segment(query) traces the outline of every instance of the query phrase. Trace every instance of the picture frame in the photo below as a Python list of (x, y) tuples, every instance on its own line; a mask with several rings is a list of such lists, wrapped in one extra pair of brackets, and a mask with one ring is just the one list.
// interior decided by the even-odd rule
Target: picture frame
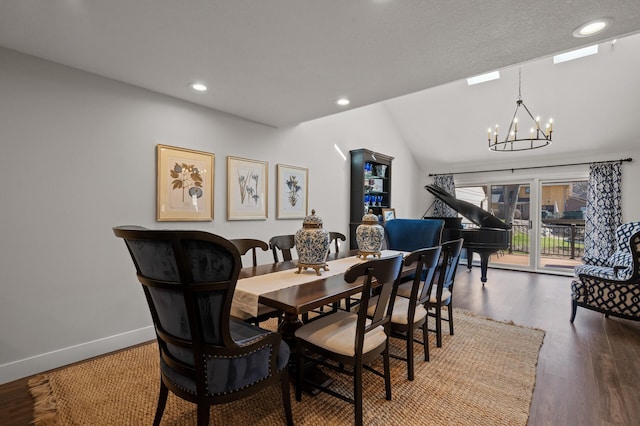
[(307, 216), (308, 206), (308, 169), (289, 165), (278, 164), (276, 176), (276, 219), (303, 219)]
[(156, 194), (157, 201), (156, 216), (156, 221), (212, 221), (214, 217), (214, 191), (215, 157), (213, 153), (199, 151), (178, 147), (159, 144), (156, 147), (156, 175), (157, 179)]
[(229, 156), (227, 158), (227, 220), (266, 220), (268, 216), (268, 162)]
[(382, 208), (382, 213), (383, 223), (392, 220), (396, 218), (396, 215), (395, 208)]

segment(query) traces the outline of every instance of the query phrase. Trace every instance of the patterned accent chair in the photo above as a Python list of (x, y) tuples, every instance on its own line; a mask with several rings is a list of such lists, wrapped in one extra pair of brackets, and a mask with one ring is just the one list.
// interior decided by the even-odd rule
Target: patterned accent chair
[(576, 266), (574, 270), (575, 277), (571, 285), (572, 308), (571, 323), (575, 319), (577, 306), (604, 313), (606, 317), (613, 316), (633, 320), (640, 320), (640, 222), (629, 222), (618, 227), (616, 231), (617, 249), (607, 260)]

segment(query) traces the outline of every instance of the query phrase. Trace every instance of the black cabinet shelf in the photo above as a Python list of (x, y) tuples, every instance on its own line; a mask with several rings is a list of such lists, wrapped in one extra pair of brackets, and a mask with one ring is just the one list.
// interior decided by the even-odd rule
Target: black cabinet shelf
[[(392, 205), (391, 200), (391, 169), (392, 157), (365, 149), (350, 150), (351, 164), (350, 205), (350, 249), (357, 249), (355, 233), (357, 226), (361, 224), (363, 215), (370, 209), (375, 214), (381, 217), (383, 208), (388, 208)], [(365, 196), (375, 196), (376, 200), (369, 200), (366, 206)], [(376, 197), (381, 197), (380, 201)]]

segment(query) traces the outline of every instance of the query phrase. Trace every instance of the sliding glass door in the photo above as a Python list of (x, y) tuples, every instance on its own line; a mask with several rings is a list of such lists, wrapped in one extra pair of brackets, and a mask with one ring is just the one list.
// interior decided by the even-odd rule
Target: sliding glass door
[[(498, 252), (490, 257), (489, 266), (526, 270), (537, 270), (570, 274), (574, 266), (580, 263), (583, 251), (584, 223), (584, 213), (586, 206), (587, 181), (582, 179), (569, 179), (557, 180), (532, 178), (517, 181), (461, 186), (456, 188), (456, 198), (470, 202), (492, 214), (511, 226), (511, 235), (507, 248)], [(463, 225), (468, 228), (478, 227), (463, 217)], [(474, 263), (479, 263), (479, 257), (475, 254)]]
[(546, 269), (572, 272), (574, 266), (581, 263), (584, 247), (584, 215), (586, 210), (587, 194), (587, 188), (588, 184), (586, 180), (564, 180), (560, 181), (541, 182), (540, 202), (541, 202), (539, 231), (538, 260), (537, 264), (539, 269)]
[[(515, 267), (519, 269), (530, 269), (532, 264), (530, 258), (531, 249), (530, 244), (531, 214), (530, 201), (530, 185), (527, 181), (517, 183), (510, 183), (464, 187), (456, 188), (456, 198), (470, 202), (494, 215), (507, 224), (511, 225), (511, 237), (507, 248), (498, 252), (490, 257), (489, 262), (490, 266), (500, 265), (506, 267)], [(465, 228), (472, 228), (478, 226), (467, 219), (463, 219), (462, 223)], [(479, 256), (475, 254), (474, 261), (479, 261)]]

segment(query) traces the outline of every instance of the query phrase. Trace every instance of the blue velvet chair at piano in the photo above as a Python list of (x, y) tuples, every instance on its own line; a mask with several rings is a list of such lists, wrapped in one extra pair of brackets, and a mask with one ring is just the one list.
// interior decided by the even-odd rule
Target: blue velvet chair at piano
[(394, 219), (385, 223), (385, 238), (388, 249), (410, 252), (425, 248), (434, 247), (440, 245), (444, 221), (440, 219)]

